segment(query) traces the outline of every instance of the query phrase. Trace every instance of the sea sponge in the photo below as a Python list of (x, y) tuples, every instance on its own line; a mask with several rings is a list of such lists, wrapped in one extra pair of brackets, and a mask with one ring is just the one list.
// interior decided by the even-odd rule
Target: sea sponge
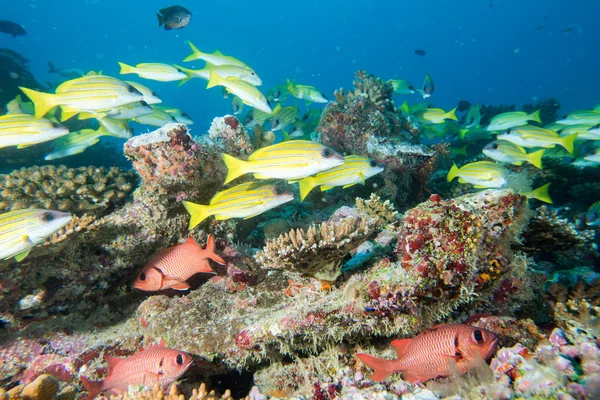
[(24, 387), (20, 397), (24, 400), (52, 400), (58, 392), (59, 388), (59, 384), (57, 380), (52, 376), (47, 374), (43, 374), (30, 383)]

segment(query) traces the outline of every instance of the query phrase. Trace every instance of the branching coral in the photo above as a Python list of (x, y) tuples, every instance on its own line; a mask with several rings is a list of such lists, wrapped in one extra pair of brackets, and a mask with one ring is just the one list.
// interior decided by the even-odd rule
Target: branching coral
[(94, 216), (86, 214), (85, 213), (82, 217), (74, 216), (69, 223), (62, 228), (56, 233), (45, 241), (44, 245), (54, 245), (63, 241), (67, 239), (68, 236), (76, 232), (80, 232), (94, 228), (98, 224), (94, 224), (95, 218)]
[(6, 211), (27, 208), (35, 208), (52, 209), (77, 213), (99, 213), (110, 206), (123, 203), (136, 186), (136, 178), (133, 172), (127, 171), (122, 171), (118, 168), (107, 169), (92, 166), (76, 168), (58, 167), (47, 165), (39, 167), (22, 168), (7, 175), (0, 175), (0, 211)]

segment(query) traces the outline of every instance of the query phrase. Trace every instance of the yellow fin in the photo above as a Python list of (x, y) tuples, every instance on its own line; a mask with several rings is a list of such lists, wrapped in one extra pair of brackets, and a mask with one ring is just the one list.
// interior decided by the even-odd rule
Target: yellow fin
[(455, 108), (447, 112), (444, 116), (446, 119), (450, 119), (455, 121), (459, 121), (458, 120), (455, 113), (457, 109), (457, 107), (455, 107)]
[(521, 193), (525, 196), (530, 199), (533, 198), (549, 204), (553, 204), (553, 202), (549, 195), (549, 191), (550, 183), (546, 184), (529, 192)]
[(246, 161), (240, 160), (227, 154), (222, 154), (223, 161), (225, 162), (228, 172), (224, 184), (228, 183), (240, 176), (246, 174), (245, 167), (247, 163)]
[(42, 118), (45, 114), (57, 105), (54, 94), (40, 92), (30, 89), (23, 87), (19, 87), (23, 93), (27, 95), (34, 105), (36, 119)]
[(20, 262), (30, 253), (31, 249), (30, 247), (29, 249), (27, 249), (18, 253), (14, 256), (16, 261), (19, 262)]
[(225, 80), (219, 76), (219, 75), (212, 71), (210, 73), (210, 78), (207, 85), (207, 89), (216, 86), (222, 85)]
[(528, 160), (531, 164), (540, 169), (542, 169), (542, 158), (545, 153), (544, 149), (533, 152), (527, 155)]
[(190, 220), (188, 229), (191, 230), (201, 222), (211, 215), (210, 212), (210, 206), (202, 205), (187, 201), (183, 201), (184, 206), (190, 215)]
[(560, 144), (571, 154), (573, 154), (574, 150), (574, 143), (578, 135), (574, 134), (561, 138)]
[(68, 106), (61, 106), (61, 116), (60, 121), (62, 122), (67, 120), (71, 118), (80, 112), (81, 111)]
[(188, 40), (187, 42), (190, 47), (192, 51), (193, 52), (182, 61), (186, 62), (191, 61), (198, 59), (199, 57), (202, 53), (193, 45), (191, 41)]
[(449, 182), (453, 180), (457, 175), (459, 172), (459, 170), (455, 163), (453, 163), (453, 165), (449, 171), (447, 177), (447, 182)]
[(300, 180), (299, 181), (299, 188), (301, 201), (303, 201), (305, 198), (315, 186), (315, 179), (312, 177), (307, 177)]
[[(343, 189), (344, 189), (354, 186), (356, 183), (353, 183), (345, 185), (344, 184)], [(363, 179), (363, 183), (364, 185), (364, 181)]]
[(540, 123), (542, 122), (540, 116), (540, 109), (538, 109), (538, 110), (532, 113), (527, 116), (528, 120), (531, 120)]
[(326, 191), (331, 189), (335, 187), (334, 186), (328, 185), (321, 185), (320, 188), (321, 191)]
[(135, 71), (135, 67), (131, 66), (121, 62), (117, 62), (120, 66), (121, 67), (120, 74), (129, 74), (136, 73)]

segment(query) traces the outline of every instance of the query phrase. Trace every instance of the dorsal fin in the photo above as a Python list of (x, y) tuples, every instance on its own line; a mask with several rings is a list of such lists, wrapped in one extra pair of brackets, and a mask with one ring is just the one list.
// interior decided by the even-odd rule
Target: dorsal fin
[(409, 345), (412, 340), (413, 339), (399, 339), (391, 342), (391, 346), (393, 347), (396, 352), (397, 357), (400, 358), (405, 354), (407, 346)]
[(219, 50), (215, 50), (213, 53), (214, 55), (218, 55), (222, 56), (223, 55)]
[(115, 367), (121, 360), (120, 358), (113, 357), (105, 355), (105, 357), (104, 357), (108, 364), (107, 378), (108, 377), (109, 377), (113, 371)]

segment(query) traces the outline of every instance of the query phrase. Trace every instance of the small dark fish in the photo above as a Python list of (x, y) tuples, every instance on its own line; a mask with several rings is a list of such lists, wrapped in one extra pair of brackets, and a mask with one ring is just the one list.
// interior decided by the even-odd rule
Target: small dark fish
[(538, 31), (542, 30), (544, 27), (543, 25), (538, 25), (535, 29)]
[(582, 30), (583, 31), (581, 26), (577, 24), (572, 24), (574, 25), (570, 25), (562, 29), (561, 30), (562, 33), (569, 33), (577, 31), (580, 34), (582, 34)]
[(192, 13), (184, 7), (176, 5), (177, 6), (172, 6), (159, 10), (160, 14), (156, 14), (158, 18), (159, 24), (160, 28), (164, 23), (165, 30), (180, 29), (186, 26), (190, 21), (192, 17)]
[(11, 21), (5, 20), (0, 20), (0, 32), (1, 32), (12, 35), (12, 37), (21, 36), (23, 36), (27, 34), (27, 33), (23, 27), (18, 24)]
[(470, 108), (471, 107), (471, 103), (468, 101), (464, 100), (460, 100), (458, 104), (458, 111), (463, 112)]
[(425, 56), (426, 54), (426, 52), (424, 50), (420, 49), (415, 49), (414, 52), (415, 55), (421, 56)]

